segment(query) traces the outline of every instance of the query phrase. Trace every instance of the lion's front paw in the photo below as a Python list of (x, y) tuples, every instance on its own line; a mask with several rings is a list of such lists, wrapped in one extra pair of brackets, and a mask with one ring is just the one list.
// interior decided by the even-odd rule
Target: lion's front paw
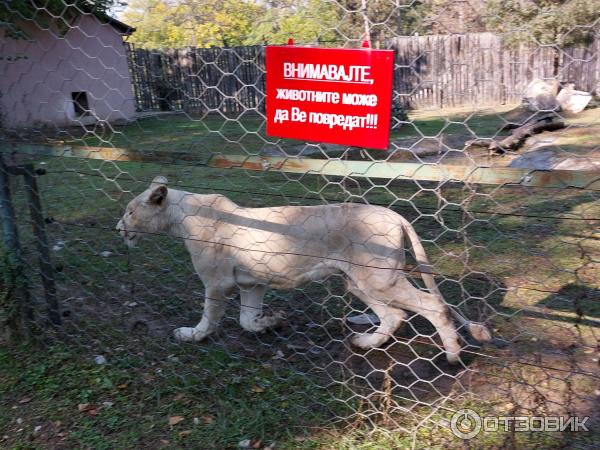
[(175, 329), (173, 333), (176, 340), (182, 342), (195, 342), (200, 341), (205, 338), (208, 334), (196, 329), (192, 327), (180, 327), (182, 328)]
[(365, 350), (378, 347), (388, 340), (388, 336), (378, 333), (362, 333), (358, 334), (351, 339), (351, 343), (355, 346)]

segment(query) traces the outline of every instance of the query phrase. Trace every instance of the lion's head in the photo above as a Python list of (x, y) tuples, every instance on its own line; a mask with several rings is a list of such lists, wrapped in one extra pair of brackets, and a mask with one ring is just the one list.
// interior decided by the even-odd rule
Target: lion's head
[(127, 206), (124, 215), (115, 227), (129, 247), (134, 247), (141, 234), (148, 233), (161, 233), (166, 231), (168, 227), (168, 218), (166, 214), (168, 190), (167, 187), (168, 182), (166, 178), (162, 176), (156, 176), (148, 189), (133, 199)]

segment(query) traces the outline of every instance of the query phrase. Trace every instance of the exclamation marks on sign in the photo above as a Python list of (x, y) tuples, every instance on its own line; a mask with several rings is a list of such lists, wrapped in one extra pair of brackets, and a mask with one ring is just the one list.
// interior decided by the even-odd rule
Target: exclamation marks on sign
[(367, 114), (366, 117), (366, 128), (377, 128), (378, 118), (378, 114)]

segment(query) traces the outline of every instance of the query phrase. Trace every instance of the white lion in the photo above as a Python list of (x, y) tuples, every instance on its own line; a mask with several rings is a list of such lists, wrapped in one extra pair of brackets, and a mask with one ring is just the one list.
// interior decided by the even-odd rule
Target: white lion
[[(190, 253), (195, 270), (205, 286), (205, 306), (202, 319), (196, 326), (179, 328), (174, 331), (175, 338), (181, 341), (200, 341), (215, 331), (225, 311), (226, 299), (234, 297), (239, 290), (241, 301), (240, 325), (248, 331), (259, 332), (276, 325), (281, 319), (279, 315), (267, 316), (262, 313), (263, 296), (268, 288), (288, 289), (335, 274), (343, 274), (349, 291), (363, 301), (381, 320), (376, 332), (359, 334), (352, 339), (353, 344), (364, 349), (380, 346), (388, 340), (407, 317), (405, 310), (422, 315), (435, 326), (444, 345), (448, 361), (454, 363), (458, 361), (461, 348), (457, 331), (450, 318), (450, 313), (479, 341), (490, 341), (491, 335), (487, 328), (479, 323), (470, 322), (445, 303), (431, 274), (427, 258), (418, 236), (409, 221), (387, 208), (361, 204), (340, 204), (313, 206), (290, 206), (259, 208), (243, 208), (220, 194), (201, 195), (167, 188), (167, 180), (163, 177), (156, 177), (149, 188), (130, 202), (117, 228), (127, 244), (133, 246), (141, 234), (169, 234), (183, 239)], [(422, 277), (429, 292), (414, 287), (405, 276), (404, 236), (410, 241)]]

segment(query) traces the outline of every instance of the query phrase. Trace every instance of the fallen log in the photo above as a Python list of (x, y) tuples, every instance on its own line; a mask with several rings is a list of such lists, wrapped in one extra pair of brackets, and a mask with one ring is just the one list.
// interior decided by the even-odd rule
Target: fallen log
[[(510, 135), (499, 141), (492, 139), (477, 139), (469, 141), (465, 144), (464, 150), (474, 146), (487, 148), (489, 154), (503, 154), (509, 151), (515, 151), (522, 147), (526, 140), (533, 135), (541, 133), (545, 131), (555, 131), (565, 127), (564, 121), (555, 120), (555, 116), (549, 115), (535, 118), (533, 120), (515, 128)], [(506, 124), (502, 129), (508, 129)]]
[(565, 127), (564, 121), (555, 121), (551, 119), (533, 123), (529, 123), (517, 128), (507, 137), (500, 141), (494, 141), (489, 145), (488, 149), (491, 153), (502, 154), (510, 150), (518, 150), (525, 142), (527, 138), (545, 131), (556, 131)]
[(511, 134), (498, 140), (490, 138), (486, 139), (477, 139), (466, 142), (463, 151), (473, 146), (487, 148), (489, 154), (502, 154), (520, 149), (529, 137), (547, 131), (554, 131), (562, 129), (565, 125), (559, 112), (571, 114), (576, 114), (584, 110), (591, 103), (592, 95), (587, 92), (575, 90), (572, 83), (561, 85), (556, 79), (549, 81), (535, 79), (527, 86), (520, 106), (502, 115), (505, 124), (500, 128), (500, 132), (512, 130)]

